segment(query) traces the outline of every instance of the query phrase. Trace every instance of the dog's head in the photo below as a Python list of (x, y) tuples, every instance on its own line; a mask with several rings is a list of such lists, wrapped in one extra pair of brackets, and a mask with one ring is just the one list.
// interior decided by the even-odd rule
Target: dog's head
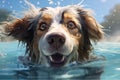
[(95, 42), (101, 39), (103, 34), (103, 32), (100, 25), (96, 21), (90, 14), (88, 10), (84, 9), (79, 6), (65, 6), (67, 7), (63, 7), (51, 8), (52, 7), (43, 8), (37, 11), (37, 13), (33, 15), (31, 14), (25, 16), (24, 18), (15, 20), (15, 21), (9, 24), (8, 24), (6, 29), (9, 34), (10, 35), (14, 37), (18, 40), (21, 41), (26, 44), (26, 53), (28, 53), (30, 58), (32, 62), (39, 63), (44, 64), (42, 65), (49, 66), (58, 67), (63, 66), (68, 63), (75, 60), (82, 61), (87, 60), (89, 59), (89, 55), (92, 49), (91, 41), (95, 41)]

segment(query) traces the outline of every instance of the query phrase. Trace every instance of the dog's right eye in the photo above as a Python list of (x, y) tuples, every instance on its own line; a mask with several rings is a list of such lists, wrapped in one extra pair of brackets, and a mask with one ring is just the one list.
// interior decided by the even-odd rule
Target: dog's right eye
[(41, 23), (40, 24), (38, 29), (42, 31), (45, 31), (48, 27), (47, 23), (43, 22)]
[(74, 22), (73, 21), (69, 21), (67, 24), (67, 28), (72, 29), (76, 28), (76, 26)]

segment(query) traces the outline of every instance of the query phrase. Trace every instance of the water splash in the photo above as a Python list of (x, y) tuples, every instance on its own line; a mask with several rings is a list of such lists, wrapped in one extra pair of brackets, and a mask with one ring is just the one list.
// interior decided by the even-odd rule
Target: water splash
[(27, 0), (24, 0), (24, 1), (30, 9), (36, 9), (36, 7), (31, 3)]
[[(22, 9), (22, 11), (28, 9), (28, 4), (25, 4), (29, 2), (30, 2), (36, 6), (34, 7), (40, 7), (38, 8), (43, 7), (47, 7), (45, 6), (53, 7), (60, 6), (73, 5), (79, 5), (83, 4), (85, 0), (69, 0), (71, 1), (65, 0), (49, 0), (41, 1), (27, 0), (17, 0), (19, 1), (14, 0), (12, 0), (16, 2), (14, 3), (13, 3), (10, 1), (5, 0), (1, 0), (0, 3), (0, 8), (5, 8), (11, 11), (13, 11), (13, 10), (17, 12), (20, 12)], [(15, 7), (18, 6), (20, 7)]]
[(1, 53), (0, 51), (0, 58), (4, 58), (7, 54), (5, 53)]
[(37, 5), (40, 5), (40, 2), (38, 0)]
[(83, 4), (85, 0), (81, 0), (80, 3), (76, 4), (78, 5), (82, 5)]
[(48, 0), (48, 1), (50, 5), (55, 3), (54, 2), (53, 0), (52, 0)]
[(75, 1), (77, 0), (72, 0), (68, 2), (67, 0), (57, 0), (59, 1), (53, 0), (47, 0), (50, 6), (65, 6), (64, 3), (68, 4), (69, 5), (82, 5), (83, 4), (85, 0), (79, 0)]

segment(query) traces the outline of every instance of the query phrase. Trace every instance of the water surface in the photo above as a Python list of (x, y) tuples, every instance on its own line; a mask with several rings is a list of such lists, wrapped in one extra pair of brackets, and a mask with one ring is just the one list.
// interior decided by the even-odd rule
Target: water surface
[(8, 79), (15, 80), (57, 80), (55, 79), (64, 80), (77, 80), (79, 79), (84, 80), (88, 79), (87, 80), (94, 78), (94, 79), (98, 79), (99, 75), (101, 75), (100, 78), (102, 80), (120, 80), (120, 43), (105, 42), (101, 42), (94, 46), (94, 48), (95, 48), (93, 52), (98, 55), (101, 55), (105, 57), (107, 59), (104, 61), (100, 60), (87, 63), (83, 64), (78, 64), (75, 62), (74, 62), (70, 64), (66, 67), (57, 69), (53, 68), (50, 68), (42, 66), (32, 66), (31, 68), (25, 67), (18, 61), (18, 56), (24, 55), (25, 47), (22, 45), (18, 46), (18, 42), (16, 41), (12, 42), (0, 42), (0, 79), (4, 80)]

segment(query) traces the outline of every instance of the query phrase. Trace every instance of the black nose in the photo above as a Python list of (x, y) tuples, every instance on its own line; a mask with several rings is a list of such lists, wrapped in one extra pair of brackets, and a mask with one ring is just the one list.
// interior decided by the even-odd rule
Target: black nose
[(51, 46), (55, 48), (58, 48), (62, 46), (63, 44), (64, 46), (65, 40), (65, 35), (61, 33), (53, 33), (49, 35), (48, 34), (47, 41), (49, 44)]

